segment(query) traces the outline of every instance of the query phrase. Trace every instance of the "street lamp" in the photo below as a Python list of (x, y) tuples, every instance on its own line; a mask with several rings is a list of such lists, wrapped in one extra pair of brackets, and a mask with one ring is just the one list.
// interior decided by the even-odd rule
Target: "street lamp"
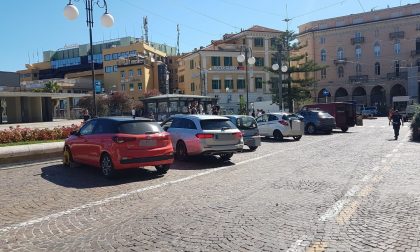
[[(101, 20), (102, 25), (108, 28), (112, 26), (114, 22), (114, 19), (112, 15), (108, 13), (106, 0), (102, 0), (102, 5), (100, 0), (84, 0), (85, 4), (86, 14), (86, 22), (89, 29), (90, 45), (91, 68), (93, 95), (93, 116), (97, 116), (96, 95), (96, 89), (94, 68), (93, 49), (92, 35), (93, 21), (93, 9), (94, 3), (100, 8), (105, 8), (105, 13), (102, 15)], [(64, 16), (70, 20), (74, 20), (79, 16), (79, 12), (76, 6), (72, 4), (72, 0), (69, 0), (69, 2), (64, 9)], [(73, 0), (77, 2), (80, 0)]]
[[(240, 55), (237, 56), (237, 60), (240, 64), (241, 63), (245, 62), (245, 70), (246, 78), (245, 76), (246, 94), (246, 112), (248, 115), (249, 111), (248, 109), (249, 99), (249, 94), (248, 75), (248, 64), (250, 65), (254, 65), (256, 60), (255, 59), (252, 55), (252, 49), (244, 46), (241, 46), (240, 51)], [(248, 57), (248, 52), (251, 56), (252, 57)]]

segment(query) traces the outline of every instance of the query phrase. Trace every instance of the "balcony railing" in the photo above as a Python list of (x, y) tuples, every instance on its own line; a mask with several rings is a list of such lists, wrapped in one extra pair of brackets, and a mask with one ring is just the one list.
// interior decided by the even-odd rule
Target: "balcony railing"
[(352, 45), (356, 44), (360, 44), (365, 42), (365, 37), (354, 37), (356, 38), (351, 38), (351, 43)]
[(395, 32), (389, 33), (389, 38), (392, 39), (400, 39), (404, 38), (405, 32), (403, 31), (397, 31), (399, 32)]
[(141, 81), (143, 80), (142, 76), (132, 75), (134, 76), (126, 76), (125, 78), (121, 78), (121, 83), (131, 82), (136, 81)]
[(117, 66), (121, 67), (122, 66), (127, 66), (140, 65), (144, 65), (145, 62), (144, 59), (135, 59), (133, 60), (127, 59), (123, 60), (118, 60), (117, 62)]
[(347, 60), (347, 58), (344, 58), (340, 59), (335, 59), (334, 62), (335, 65), (344, 64), (346, 64)]
[(397, 72), (393, 72), (391, 73), (387, 73), (387, 78), (388, 80), (399, 79), (403, 79), (408, 80), (408, 72), (403, 72), (395, 73)]
[(353, 76), (349, 76), (349, 81), (352, 83), (363, 83), (368, 82), (368, 75), (355, 75)]
[(411, 52), (411, 56), (414, 57), (418, 55), (420, 55), (420, 50), (412, 50)]

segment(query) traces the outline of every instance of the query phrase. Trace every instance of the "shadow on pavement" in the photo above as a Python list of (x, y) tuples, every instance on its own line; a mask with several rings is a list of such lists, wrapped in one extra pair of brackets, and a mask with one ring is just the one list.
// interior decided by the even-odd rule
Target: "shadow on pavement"
[(234, 165), (234, 163), (230, 161), (224, 161), (219, 158), (220, 157), (212, 156), (193, 156), (188, 158), (188, 160), (184, 161), (175, 161), (171, 166), (170, 170), (195, 170), (204, 169), (217, 168)]
[(99, 169), (92, 167), (84, 166), (80, 166), (72, 168), (68, 168), (61, 165), (54, 165), (45, 167), (41, 169), (41, 177), (48, 181), (60, 186), (71, 188), (81, 189), (98, 187), (113, 186), (121, 184), (151, 180), (161, 177), (163, 175), (158, 175), (153, 169), (153, 171), (145, 169), (131, 169), (118, 172), (115, 178), (109, 179), (102, 176)]

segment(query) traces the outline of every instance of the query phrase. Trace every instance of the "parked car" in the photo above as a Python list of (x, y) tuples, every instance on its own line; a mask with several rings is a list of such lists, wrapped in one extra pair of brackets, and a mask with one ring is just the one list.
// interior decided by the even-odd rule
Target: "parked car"
[(162, 128), (169, 133), (171, 137), (175, 152), (175, 157), (179, 160), (184, 160), (188, 158), (188, 156), (205, 155), (219, 155), (221, 159), (226, 161), (230, 159), (234, 153), (242, 151), (244, 143), (241, 131), (226, 117), (213, 115), (184, 114), (182, 115), (173, 115), (168, 119), (161, 123)]
[(281, 140), (285, 137), (293, 137), (296, 141), (300, 140), (304, 132), (304, 125), (303, 118), (295, 114), (291, 114), (284, 112), (280, 112), (278, 113), (267, 113), (260, 116), (256, 118), (257, 123), (259, 130), (261, 136), (270, 137), (274, 137), (275, 140)]
[(297, 114), (303, 117), (304, 125), (305, 132), (309, 134), (314, 134), (318, 131), (321, 131), (330, 134), (332, 131), (336, 126), (335, 118), (327, 112), (320, 110), (303, 109)]
[(65, 166), (70, 166), (74, 163), (79, 163), (96, 167), (100, 167), (103, 175), (107, 177), (112, 177), (117, 170), (150, 166), (155, 166), (158, 173), (163, 174), (167, 172), (174, 160), (172, 143), (169, 134), (163, 131), (160, 125), (147, 118), (139, 118), (135, 119), (123, 117), (109, 117), (105, 118), (97, 118), (89, 120), (77, 132), (73, 132), (65, 141), (63, 153), (63, 162)]
[(336, 122), (336, 127), (341, 129), (345, 133), (350, 127), (354, 127), (356, 124), (356, 104), (349, 102), (334, 102), (332, 103), (322, 103), (306, 105), (301, 109), (316, 109), (324, 111), (328, 113), (334, 117)]
[(261, 145), (261, 141), (258, 127), (254, 117), (245, 115), (229, 115), (225, 116), (228, 117), (233, 124), (235, 124), (238, 129), (242, 132), (244, 141), (244, 144), (248, 146), (251, 151), (255, 150)]
[(368, 106), (363, 108), (362, 108), (361, 112), (362, 116), (367, 117), (372, 117), (378, 114), (378, 111), (376, 106)]

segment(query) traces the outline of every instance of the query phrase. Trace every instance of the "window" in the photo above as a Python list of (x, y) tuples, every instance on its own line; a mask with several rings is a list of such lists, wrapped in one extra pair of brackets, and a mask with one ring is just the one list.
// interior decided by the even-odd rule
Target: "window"
[(121, 90), (124, 91), (125, 91), (125, 83), (122, 83), (121, 86)]
[(344, 58), (344, 52), (343, 48), (338, 48), (337, 53), (337, 59), (339, 60), (343, 60)]
[(399, 60), (396, 60), (394, 63), (394, 67), (396, 76), (399, 76), (400, 74), (400, 64)]
[(237, 82), (237, 89), (245, 89), (245, 80), (243, 79), (238, 79)]
[(394, 43), (394, 50), (395, 54), (400, 54), (400, 49), (401, 51), (400, 44), (400, 40), (396, 40)]
[(380, 64), (381, 63), (377, 62), (375, 64), (375, 75), (380, 75)]
[(129, 85), (129, 91), (132, 91), (130, 92), (134, 91), (134, 85), (135, 84), (131, 83)]
[(95, 126), (97, 122), (97, 120), (92, 120), (94, 121), (87, 122), (80, 130), (80, 134), (83, 135), (88, 135), (93, 134), (93, 131)]
[(379, 30), (375, 30), (374, 32), (374, 36), (377, 37), (379, 37)]
[(326, 69), (324, 68), (325, 69), (321, 69), (320, 73), (321, 71), (321, 79), (325, 79), (326, 77)]
[(361, 64), (356, 64), (356, 74), (359, 75), (361, 73), (362, 69), (361, 68)]
[(255, 77), (255, 85), (256, 89), (262, 89), (262, 85), (263, 81), (262, 82), (262, 77)]
[(338, 69), (338, 76), (339, 78), (343, 78), (344, 76), (344, 70), (343, 66), (339, 66)]
[(272, 47), (276, 47), (277, 45), (277, 38), (273, 37), (275, 38), (271, 38), (270, 41), (270, 46)]
[(113, 71), (116, 72), (118, 72), (118, 66), (116, 65), (113, 66)]
[(255, 57), (255, 66), (259, 67), (263, 67), (264, 65), (264, 57)]
[(137, 83), (138, 90), (141, 91), (142, 91), (142, 83)]
[(420, 60), (417, 60), (417, 64), (418, 72), (420, 72)]
[(225, 88), (225, 89), (228, 88), (231, 90), (233, 89), (233, 80), (231, 79), (226, 79), (224, 80)]
[(420, 37), (419, 37), (417, 38), (416, 39), (416, 53), (420, 51)]
[(113, 53), (112, 55), (112, 59), (115, 60), (119, 59), (118, 58), (118, 54), (117, 53)]
[(125, 71), (121, 71), (121, 78), (125, 78)]
[(137, 69), (137, 75), (140, 76), (142, 75), (142, 69)]
[(325, 44), (326, 40), (326, 38), (324, 37), (320, 37), (320, 44)]
[(212, 80), (212, 89), (217, 90), (219, 90), (221, 87), (221, 81), (219, 80)]
[(107, 61), (111, 60), (111, 55), (110, 54), (106, 54), (104, 57), (105, 61)]
[(381, 48), (379, 43), (377, 41), (374, 45), (374, 55), (377, 57), (379, 57), (381, 53)]
[(232, 61), (232, 57), (224, 57), (224, 66), (232, 66), (233, 65)]
[(129, 77), (133, 77), (134, 75), (134, 71), (133, 70), (129, 70)]
[(194, 60), (190, 60), (190, 69), (194, 69)]
[(105, 68), (105, 72), (108, 73), (114, 72), (113, 71), (113, 66), (106, 66)]
[(360, 59), (362, 54), (362, 49), (360, 45), (356, 45), (355, 50), (355, 55), (357, 59)]
[(356, 32), (355, 34), (355, 38), (361, 38), (362, 36), (361, 32)]
[(190, 84), (190, 88), (193, 93), (195, 90), (195, 83), (194, 82)]
[(212, 66), (220, 66), (220, 57), (212, 56), (211, 58), (211, 62)]
[(327, 56), (326, 51), (327, 50), (323, 49), (321, 51), (321, 60), (322, 62), (326, 62), (326, 58)]
[(179, 76), (179, 83), (183, 83), (184, 81), (184, 75), (180, 75), (182, 76)]
[(262, 38), (254, 38), (254, 47), (263, 47), (264, 45), (264, 39)]

